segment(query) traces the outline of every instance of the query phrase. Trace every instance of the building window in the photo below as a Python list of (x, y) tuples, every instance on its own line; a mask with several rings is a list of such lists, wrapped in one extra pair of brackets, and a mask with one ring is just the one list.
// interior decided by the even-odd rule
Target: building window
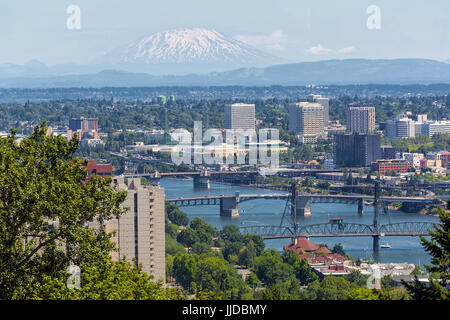
[(138, 257), (138, 202), (137, 204), (138, 200), (137, 193), (134, 193), (134, 211), (135, 213), (134, 218), (134, 222), (135, 240), (135, 254), (136, 264), (140, 263), (139, 262)]

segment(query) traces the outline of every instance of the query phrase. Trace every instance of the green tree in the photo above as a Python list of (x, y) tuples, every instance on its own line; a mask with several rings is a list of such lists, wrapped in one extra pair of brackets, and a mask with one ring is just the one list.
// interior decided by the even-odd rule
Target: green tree
[(245, 280), (246, 284), (247, 284), (253, 289), (261, 285), (261, 284), (258, 278), (254, 272), (251, 272), (246, 278)]
[(224, 258), (230, 262), (235, 263), (237, 262), (237, 258), (241, 249), (243, 246), (241, 242), (234, 242), (226, 241), (225, 246), (222, 251)]
[(199, 237), (196, 231), (190, 228), (187, 228), (183, 230), (177, 235), (177, 241), (182, 244), (186, 247), (191, 247), (197, 242), (199, 242)]
[[(45, 123), (35, 127), (32, 135), (17, 143), (14, 130), (7, 138), (0, 138), (0, 299), (141, 299), (166, 298), (170, 297), (160, 284), (149, 282), (150, 278), (140, 268), (124, 260), (112, 261), (111, 252), (117, 248), (110, 240), (111, 234), (106, 232), (103, 222), (119, 217), (126, 209), (120, 207), (126, 196), (126, 192), (118, 191), (111, 184), (111, 180), (94, 176), (87, 182), (87, 169), (83, 166), (84, 161), (73, 156), (79, 145), (78, 137), (69, 142), (61, 136), (46, 136), (47, 128)], [(81, 270), (81, 289), (71, 290), (66, 285), (69, 275), (66, 271), (69, 265), (77, 265)], [(98, 222), (96, 228), (92, 228), (94, 221)]]
[(411, 273), (411, 275), (423, 275), (424, 273), (424, 272), (421, 266), (418, 265), (416, 266), (415, 267)]
[(28, 293), (27, 299), (55, 299), (60, 300), (64, 299), (85, 300), (155, 300), (182, 299), (180, 292), (173, 289), (164, 289), (161, 282), (157, 283), (150, 280), (149, 276), (133, 263), (133, 264), (124, 259), (117, 261), (106, 259), (100, 264), (92, 264), (82, 269), (81, 276), (81, 285), (80, 289), (69, 289), (66, 284), (67, 275), (64, 271), (60, 271), (60, 277), (51, 277), (46, 274), (42, 276), (39, 282), (28, 283), (27, 289)]
[(263, 291), (261, 299), (266, 300), (297, 300), (299, 296), (300, 288), (297, 280), (295, 278), (282, 282), (278, 282), (270, 286)]
[(264, 241), (261, 236), (252, 234), (246, 234), (244, 238), (244, 245), (248, 245), (250, 241), (252, 241), (256, 251), (256, 256), (258, 256), (262, 253), (265, 248), (265, 244)]
[(381, 281), (381, 287), (386, 290), (392, 290), (393, 288), (393, 279), (390, 275), (386, 275), (382, 277), (380, 283)]
[(207, 257), (198, 261), (198, 266), (196, 279), (196, 283), (204, 289), (211, 291), (218, 295), (219, 291), (223, 291), (227, 289), (226, 285), (226, 281), (228, 276), (228, 271), (226, 263), (222, 259), (215, 257)]
[(165, 206), (166, 204), (166, 210), (168, 218), (171, 222), (179, 226), (186, 226), (189, 222), (189, 220), (186, 214), (182, 211), (174, 204), (172, 204), (166, 201)]
[(299, 259), (297, 253), (291, 250), (284, 250), (281, 256), (283, 262), (289, 264), (293, 266)]
[(297, 260), (294, 265), (294, 270), (296, 278), (298, 279), (301, 285), (307, 285), (319, 279), (317, 275), (309, 265), (306, 259), (302, 258), (304, 259), (297, 259)]
[(204, 254), (211, 255), (212, 253), (212, 251), (210, 245), (206, 243), (202, 242), (196, 242), (192, 247), (192, 252), (199, 255)]
[(256, 250), (252, 240), (250, 241), (247, 246), (244, 246), (240, 251), (238, 255), (238, 262), (241, 266), (242, 265), (249, 267), (253, 267), (256, 256)]
[(166, 235), (165, 240), (165, 244), (166, 254), (175, 255), (176, 255), (179, 253), (185, 253), (185, 247), (180, 243), (176, 241), (176, 239), (167, 234)]
[(432, 239), (428, 240), (421, 236), (421, 242), (427, 252), (429, 252), (432, 258), (431, 261), (431, 266), (425, 264), (425, 268), (431, 273), (437, 273), (440, 279), (434, 279), (430, 275), (429, 280), (429, 285), (421, 283), (416, 276), (413, 284), (403, 283), (408, 291), (415, 300), (450, 300), (450, 293), (447, 288), (450, 275), (450, 220), (449, 213), (443, 209), (440, 208), (439, 212), (440, 224), (434, 224), (434, 230), (428, 230)]
[(327, 276), (321, 281), (315, 281), (309, 284), (307, 289), (303, 290), (301, 293), (301, 298), (309, 300), (352, 300), (356, 299), (373, 300), (379, 299), (377, 295), (370, 292), (373, 292), (367, 288), (360, 287), (353, 283), (351, 283), (344, 278), (331, 276)]
[(358, 287), (360, 288), (355, 288), (349, 291), (348, 294), (348, 298), (351, 300), (378, 300), (379, 298), (377, 294), (372, 290), (366, 287)]
[(195, 280), (197, 269), (197, 262), (193, 256), (186, 253), (179, 254), (174, 258), (173, 265), (173, 273), (178, 283), (180, 283), (186, 290), (190, 291), (195, 284), (194, 280)]
[(332, 253), (337, 254), (341, 254), (339, 255), (345, 256), (346, 254), (341, 243), (336, 243), (338, 244), (335, 244), (332, 250), (331, 249)]
[(351, 270), (353, 271), (349, 274), (344, 276), (346, 280), (357, 285), (361, 287), (367, 284), (367, 277), (361, 274), (362, 273), (358, 270)]
[(227, 225), (223, 227), (223, 228), (220, 232), (220, 237), (225, 241), (238, 242), (242, 242), (244, 238), (242, 234), (240, 232), (238, 227), (234, 225)]
[(196, 282), (198, 287), (202, 290), (206, 290), (213, 293), (210, 299), (249, 299), (251, 296), (251, 290), (244, 282), (241, 276), (237, 274), (236, 270), (224, 260), (217, 257), (204, 257), (198, 261), (198, 265)]
[(261, 255), (255, 259), (255, 264), (254, 268), (257, 276), (265, 285), (271, 285), (280, 282), (286, 281), (290, 279), (295, 278), (294, 271), (294, 267), (290, 265), (283, 262), (279, 254), (275, 249), (266, 250)]
[(208, 224), (202, 219), (198, 217), (195, 217), (190, 223), (190, 228), (199, 232), (202, 232), (208, 234), (210, 238), (214, 237), (218, 235), (218, 232), (216, 228)]
[(171, 237), (176, 238), (178, 234), (179, 229), (177, 225), (169, 222), (170, 221), (166, 221), (165, 229), (166, 235), (170, 235)]
[(195, 231), (197, 235), (198, 241), (204, 243), (208, 244), (208, 245), (212, 244), (212, 237), (210, 233), (203, 229), (201, 229)]

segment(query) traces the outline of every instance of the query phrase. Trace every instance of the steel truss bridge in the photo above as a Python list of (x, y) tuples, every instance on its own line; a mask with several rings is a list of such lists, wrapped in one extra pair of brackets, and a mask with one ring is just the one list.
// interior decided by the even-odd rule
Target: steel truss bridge
[(258, 235), (265, 239), (294, 238), (298, 236), (317, 237), (336, 237), (387, 236), (425, 236), (429, 235), (429, 229), (433, 229), (433, 223), (425, 222), (403, 222), (380, 225), (376, 228), (372, 225), (345, 222), (340, 221), (338, 222), (333, 222), (300, 226), (295, 230), (291, 227), (287, 226), (261, 225), (240, 227), (240, 231), (244, 234), (249, 233)]
[[(168, 201), (182, 207), (191, 206), (201, 206), (220, 205), (220, 200), (226, 198), (239, 198), (238, 202), (240, 203), (251, 200), (258, 199), (287, 200), (291, 195), (288, 193), (275, 194), (254, 194), (222, 195), (187, 197), (171, 198), (165, 199)], [(366, 201), (373, 201), (373, 197), (365, 195), (332, 195), (310, 194), (306, 194), (303, 196), (310, 198), (311, 203), (356, 203), (361, 200)], [(401, 202), (424, 203), (432, 203), (435, 199), (423, 197), (383, 197), (382, 202)]]

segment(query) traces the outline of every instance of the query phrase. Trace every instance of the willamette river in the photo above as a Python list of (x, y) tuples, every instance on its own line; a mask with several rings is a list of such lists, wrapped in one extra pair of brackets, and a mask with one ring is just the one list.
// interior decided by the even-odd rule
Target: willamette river
[[(375, 255), (372, 250), (372, 237), (343, 237), (341, 238), (310, 238), (313, 243), (326, 243), (330, 249), (337, 243), (341, 243), (345, 251), (355, 259), (361, 258), (365, 260), (369, 259), (380, 262), (407, 262), (422, 266), (430, 263), (430, 258), (421, 245), (419, 237), (384, 237), (380, 240), (380, 244), (389, 243), (392, 247), (388, 249), (380, 248), (379, 254)], [(239, 204), (240, 216), (233, 218), (219, 216), (219, 206), (209, 206), (185, 207), (181, 208), (190, 218), (199, 217), (203, 219), (209, 224), (214, 226), (219, 230), (227, 224), (232, 224), (240, 227), (254, 225), (279, 225), (287, 201), (281, 200), (269, 200), (259, 199), (244, 202)], [(210, 190), (194, 190), (192, 180), (171, 179), (166, 178), (161, 180), (161, 187), (165, 188), (166, 198), (209, 195), (234, 194), (237, 190), (241, 194), (276, 193), (281, 191), (211, 183)], [(373, 206), (364, 206), (364, 216), (357, 215), (357, 205), (341, 204), (326, 204), (311, 204), (311, 217), (304, 217), (300, 218), (300, 224), (314, 224), (328, 222), (330, 218), (338, 217), (343, 218), (345, 222), (352, 222), (364, 224), (373, 224)], [(412, 221), (417, 222), (422, 221), (439, 222), (439, 218), (418, 214), (407, 213), (396, 211), (390, 211), (390, 222)], [(278, 239), (276, 240), (265, 240), (266, 248), (273, 248), (279, 251), (283, 251), (283, 246), (289, 243), (291, 239)], [(380, 213), (379, 225), (389, 223), (389, 216)]]

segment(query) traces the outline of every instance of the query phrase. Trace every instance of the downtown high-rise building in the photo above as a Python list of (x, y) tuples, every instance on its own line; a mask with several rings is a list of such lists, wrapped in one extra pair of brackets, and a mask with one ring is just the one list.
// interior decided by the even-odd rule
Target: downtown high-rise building
[(385, 123), (385, 133), (387, 137), (391, 139), (414, 138), (415, 136), (415, 129), (416, 125), (414, 120), (407, 118), (399, 118), (401, 119), (389, 120)]
[(334, 138), (334, 164), (340, 167), (366, 167), (370, 166), (372, 162), (373, 162), (382, 158), (381, 149), (381, 136), (376, 134), (361, 134), (356, 133), (352, 134), (337, 134)]
[(324, 131), (324, 106), (318, 103), (302, 102), (297, 103), (291, 103), (289, 106), (289, 130), (296, 132), (300, 132), (304, 135), (316, 135), (314, 136), (322, 135)]
[(426, 114), (413, 114), (409, 112), (398, 115), (394, 120), (389, 120), (384, 123), (384, 129), (386, 137), (392, 139), (413, 138), (419, 135), (427, 135), (428, 137), (432, 137), (436, 134), (446, 134), (450, 133), (450, 120), (444, 120), (439, 121), (433, 120), (429, 120)]
[(229, 104), (225, 105), (225, 129), (232, 129), (255, 130), (255, 104), (235, 103), (233, 104)]
[(87, 132), (94, 131), (98, 132), (98, 118), (86, 118), (83, 117), (79, 118), (71, 118), (69, 121), (69, 130), (74, 131), (74, 132), (80, 130), (81, 130), (82, 133)]
[(324, 108), (323, 112), (324, 124), (325, 128), (328, 124), (329, 120), (329, 98), (322, 97), (321, 95), (320, 95), (311, 94), (307, 96), (307, 102), (316, 103), (317, 103), (321, 104)]
[(358, 133), (371, 133), (375, 131), (375, 108), (373, 105), (367, 104), (354, 103), (347, 106), (346, 122), (347, 131)]
[(113, 258), (121, 258), (125, 256), (130, 262), (134, 257), (137, 264), (142, 264), (143, 271), (150, 275), (153, 275), (155, 281), (160, 280), (165, 281), (165, 198), (164, 189), (152, 186), (142, 186), (139, 178), (128, 179), (128, 183), (125, 183), (124, 177), (114, 177), (113, 181), (117, 183), (120, 190), (126, 190), (128, 194), (126, 199), (121, 206), (130, 208), (126, 212), (117, 219), (109, 220), (106, 227), (108, 231), (116, 231), (116, 236), (112, 239), (117, 245), (119, 249), (118, 253), (113, 254)]

